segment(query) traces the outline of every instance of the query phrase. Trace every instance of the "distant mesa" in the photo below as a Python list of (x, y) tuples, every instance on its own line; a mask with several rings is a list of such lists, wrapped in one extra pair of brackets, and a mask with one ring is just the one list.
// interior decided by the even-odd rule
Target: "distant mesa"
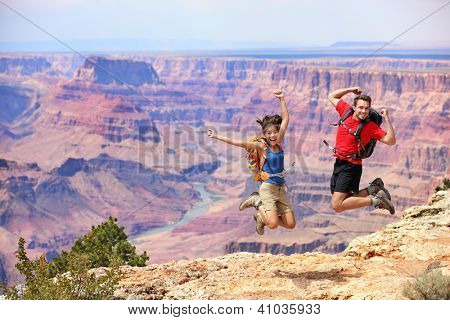
[[(340, 47), (344, 48), (357, 47), (365, 48), (370, 47), (378, 47), (382, 46), (386, 44), (385, 42), (381, 42), (373, 41), (375, 42), (365, 41), (340, 41), (331, 45), (330, 47)], [(395, 43), (393, 44), (389, 44), (390, 48), (392, 46), (396, 46)]]
[(145, 84), (161, 84), (159, 77), (152, 65), (142, 61), (135, 61), (123, 59), (109, 59), (101, 57), (89, 57), (84, 63), (77, 72), (75, 78), (80, 80), (84, 80), (102, 84), (111, 84), (126, 85), (141, 86)]
[(0, 73), (7, 73), (17, 71), (21, 75), (27, 76), (46, 71), (51, 67), (51, 65), (48, 60), (43, 57), (17, 57), (19, 58), (11, 57), (0, 57)]

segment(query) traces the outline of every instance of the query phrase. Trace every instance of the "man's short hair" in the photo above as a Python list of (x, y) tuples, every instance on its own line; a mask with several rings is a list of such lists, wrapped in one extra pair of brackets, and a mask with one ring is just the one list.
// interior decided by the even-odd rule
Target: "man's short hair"
[(371, 107), (371, 101), (372, 101), (370, 96), (366, 95), (359, 95), (354, 98), (354, 100), (353, 104), (356, 108), (357, 102), (358, 100), (362, 100), (368, 102)]

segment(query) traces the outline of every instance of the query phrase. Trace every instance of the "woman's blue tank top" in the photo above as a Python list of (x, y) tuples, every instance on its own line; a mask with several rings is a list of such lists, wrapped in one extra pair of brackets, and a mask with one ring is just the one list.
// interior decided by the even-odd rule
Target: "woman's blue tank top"
[[(267, 145), (267, 157), (265, 163), (263, 167), (263, 171), (266, 172), (270, 174), (277, 173), (281, 173), (284, 169), (284, 153), (282, 149), (275, 153)], [(285, 179), (280, 177), (276, 176), (264, 181), (266, 182), (274, 184), (281, 185), (285, 183)]]

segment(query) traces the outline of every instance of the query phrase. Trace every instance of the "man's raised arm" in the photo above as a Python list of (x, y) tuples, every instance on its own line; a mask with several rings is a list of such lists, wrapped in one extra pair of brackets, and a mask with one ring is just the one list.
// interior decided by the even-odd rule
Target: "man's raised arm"
[(348, 93), (361, 94), (361, 90), (360, 87), (348, 87), (350, 88), (339, 89), (332, 92), (328, 95), (328, 98), (335, 108), (341, 98)]
[(381, 113), (385, 121), (386, 125), (386, 135), (379, 141), (387, 145), (392, 146), (396, 144), (396, 139), (394, 130), (390, 120), (388, 110), (386, 109), (382, 109)]

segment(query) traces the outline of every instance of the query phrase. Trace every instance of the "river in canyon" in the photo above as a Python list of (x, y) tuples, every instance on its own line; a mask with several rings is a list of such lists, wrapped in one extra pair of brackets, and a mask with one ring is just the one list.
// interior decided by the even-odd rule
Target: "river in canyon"
[(224, 198), (224, 196), (219, 195), (215, 193), (208, 191), (206, 187), (207, 185), (207, 181), (202, 181), (193, 183), (194, 189), (200, 193), (201, 200), (194, 204), (191, 210), (185, 213), (182, 219), (175, 223), (169, 224), (162, 227), (152, 229), (141, 233), (129, 239), (134, 243), (137, 244), (141, 242), (140, 239), (148, 236), (156, 234), (165, 232), (169, 232), (173, 230), (178, 227), (185, 225), (193, 219), (202, 215), (206, 213), (210, 205), (215, 202)]

